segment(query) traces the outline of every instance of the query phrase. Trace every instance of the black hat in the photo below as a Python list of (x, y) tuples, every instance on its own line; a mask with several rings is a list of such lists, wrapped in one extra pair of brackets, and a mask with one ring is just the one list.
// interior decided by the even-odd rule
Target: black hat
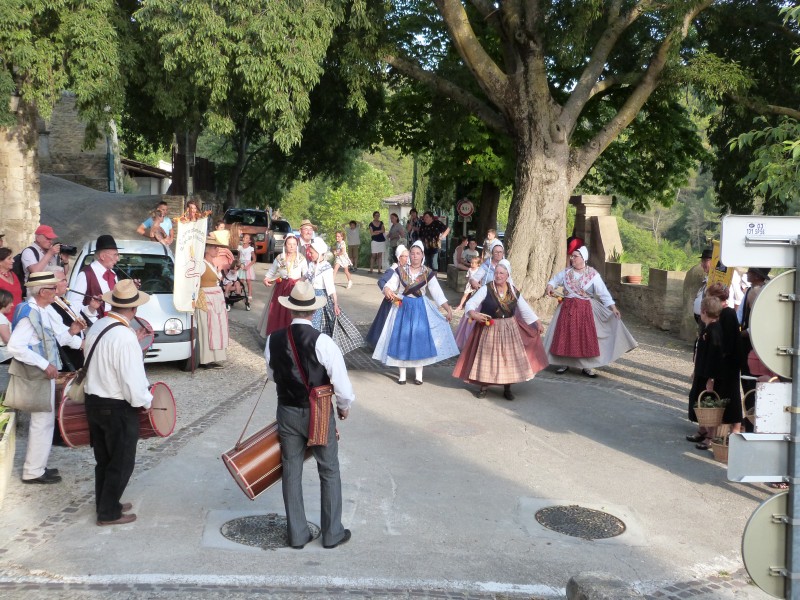
[(748, 269), (748, 273), (753, 273), (759, 276), (766, 281), (770, 279), (769, 275), (770, 269), (768, 268), (751, 267)]
[(120, 250), (121, 248), (117, 247), (116, 243), (114, 239), (111, 235), (106, 234), (104, 235), (100, 235), (97, 239), (95, 247), (95, 251), (99, 251), (109, 249)]
[(700, 258), (702, 260), (707, 259), (711, 259), (712, 257), (713, 252), (711, 248), (707, 248), (702, 251)]

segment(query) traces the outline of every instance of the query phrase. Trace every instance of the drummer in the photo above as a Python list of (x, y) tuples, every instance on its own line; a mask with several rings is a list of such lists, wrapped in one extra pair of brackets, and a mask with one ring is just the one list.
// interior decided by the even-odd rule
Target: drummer
[(86, 399), (85, 403), (90, 435), (96, 461), (95, 478), (97, 525), (102, 526), (131, 523), (137, 519), (130, 503), (121, 503), (121, 499), (134, 467), (137, 443), (139, 438), (139, 409), (150, 410), (152, 398), (144, 368), (143, 357), (138, 337), (130, 326), (138, 307), (148, 302), (149, 295), (138, 290), (130, 278), (117, 283), (112, 291), (102, 294), (103, 300), (113, 308), (91, 328), (87, 335), (85, 352), (87, 356), (101, 332), (114, 325), (98, 342), (98, 347), (88, 366), (85, 388)]

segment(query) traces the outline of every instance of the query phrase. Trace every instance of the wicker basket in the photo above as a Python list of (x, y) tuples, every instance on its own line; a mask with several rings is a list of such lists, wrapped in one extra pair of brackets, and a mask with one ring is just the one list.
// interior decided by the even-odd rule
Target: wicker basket
[(719, 396), (716, 392), (705, 390), (699, 394), (695, 411), (697, 422), (700, 427), (718, 427), (722, 422), (722, 418), (726, 407), (714, 408), (699, 408), (700, 401), (704, 395), (713, 394), (719, 401)]
[(729, 441), (729, 437), (725, 435), (723, 444), (712, 440), (711, 446), (715, 460), (722, 463), (728, 463)]

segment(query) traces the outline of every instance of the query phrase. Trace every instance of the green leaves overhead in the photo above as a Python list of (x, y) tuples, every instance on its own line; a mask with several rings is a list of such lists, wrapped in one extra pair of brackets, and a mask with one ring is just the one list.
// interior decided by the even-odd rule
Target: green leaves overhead
[(156, 34), (166, 71), (186, 76), (208, 102), (207, 123), (218, 133), (231, 133), (235, 124), (233, 98), (243, 99), (247, 117), (258, 121), (264, 130), (272, 131), (274, 140), (284, 151), (299, 143), (303, 125), (309, 114), (309, 93), (322, 76), (322, 63), (336, 26), (345, 18), (345, 2), (334, 0), (293, 0), (289, 2), (261, 0), (195, 0), (188, 2), (177, 0), (146, 0), (135, 16), (143, 28)]

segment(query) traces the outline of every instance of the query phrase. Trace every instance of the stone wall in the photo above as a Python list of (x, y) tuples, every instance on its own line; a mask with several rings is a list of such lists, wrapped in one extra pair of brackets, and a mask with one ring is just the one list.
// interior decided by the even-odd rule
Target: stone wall
[(33, 241), (35, 228), (39, 225), (40, 214), (39, 195), (39, 185), (37, 172), (36, 129), (33, 123), (32, 112), (23, 111), (18, 114), (18, 125), (12, 129), (0, 128), (0, 223), (5, 234), (4, 245), (18, 252)]
[(115, 126), (108, 135), (96, 141), (92, 148), (84, 148), (86, 124), (80, 120), (77, 109), (75, 96), (65, 92), (55, 106), (50, 119), (46, 121), (39, 118), (37, 125), (39, 133), (38, 149), (39, 153), (39, 165), (42, 173), (55, 175), (100, 191), (110, 191), (108, 161), (109, 143), (114, 162), (114, 191), (122, 193), (121, 165), (119, 163), (119, 151)]

